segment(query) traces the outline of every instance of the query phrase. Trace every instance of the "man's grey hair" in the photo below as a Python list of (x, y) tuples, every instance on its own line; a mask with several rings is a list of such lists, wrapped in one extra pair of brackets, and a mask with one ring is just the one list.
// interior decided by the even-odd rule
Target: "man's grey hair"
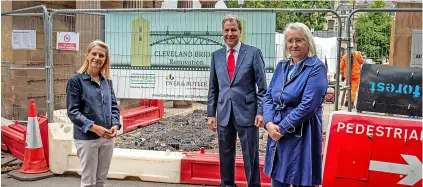
[(231, 15), (227, 15), (223, 18), (222, 23), (222, 30), (224, 27), (225, 22), (229, 21), (230, 22), (234, 22), (234, 20), (237, 24), (239, 30), (242, 31), (242, 28), (241, 21), (237, 16)]
[(316, 55), (316, 51), (315, 42), (312, 34), (310, 30), (305, 24), (297, 22), (293, 23), (289, 23), (286, 27), (283, 33), (284, 35), (285, 44), (284, 47), (285, 48), (284, 52), (284, 56), (286, 59), (290, 58), (290, 54), (289, 50), (287, 46), (287, 32), (290, 30), (295, 30), (299, 32), (309, 45), (308, 57), (311, 57)]

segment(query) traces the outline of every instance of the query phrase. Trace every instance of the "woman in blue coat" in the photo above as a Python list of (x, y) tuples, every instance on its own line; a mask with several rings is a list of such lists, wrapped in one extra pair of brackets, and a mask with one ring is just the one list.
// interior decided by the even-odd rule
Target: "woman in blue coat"
[(285, 55), (286, 59), (280, 61), (275, 70), (266, 95), (263, 108), (265, 129), (268, 131), (269, 136), (267, 141), (264, 173), (272, 178), (272, 187), (289, 187), (291, 183), (295, 187), (320, 185), (322, 181), (322, 160), (321, 156), (322, 146), (322, 105), (324, 98), (325, 92), (328, 86), (327, 71), (324, 64), (316, 55), (316, 49), (312, 34), (307, 26), (301, 23), (291, 23), (286, 28), (284, 32), (285, 42)]

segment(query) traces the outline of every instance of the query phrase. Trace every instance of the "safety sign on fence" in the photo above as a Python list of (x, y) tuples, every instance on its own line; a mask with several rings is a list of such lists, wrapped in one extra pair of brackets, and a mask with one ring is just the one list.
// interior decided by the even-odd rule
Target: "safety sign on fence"
[(57, 32), (57, 42), (56, 49), (61, 50), (67, 50), (78, 51), (79, 49), (79, 33), (75, 32)]

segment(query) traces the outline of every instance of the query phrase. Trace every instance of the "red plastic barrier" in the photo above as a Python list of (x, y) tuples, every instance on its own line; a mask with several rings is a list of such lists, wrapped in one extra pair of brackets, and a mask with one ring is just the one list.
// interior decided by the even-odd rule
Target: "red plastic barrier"
[(2, 137), (1, 142), (1, 150), (3, 151), (7, 151), (5, 152), (9, 151), (6, 145), (6, 143), (4, 139)]
[(154, 106), (158, 107), (159, 111), (160, 118), (164, 116), (164, 101), (162, 100), (151, 100), (151, 102), (150, 106)]
[(127, 133), (128, 132), (136, 129), (139, 127), (147, 126), (155, 123), (161, 119), (163, 117), (164, 113), (164, 101), (162, 100), (156, 100), (140, 99), (140, 106), (136, 108), (127, 109), (121, 111), (121, 114), (123, 122), (123, 133)]
[(10, 128), (14, 130), (20, 132), (18, 133), (26, 134), (26, 126), (19, 124), (17, 121), (13, 124), (9, 125), (9, 129)]
[(140, 107), (149, 107), (153, 106), (158, 107), (160, 115), (160, 117), (163, 117), (164, 113), (164, 100), (156, 100), (144, 99), (140, 99)]
[[(17, 123), (6, 126), (2, 126), (1, 128), (2, 132), (2, 150), (6, 150), (6, 145), (4, 145), (5, 149), (3, 149), (3, 142), (6, 144), (12, 154), (13, 155), (18, 158), (22, 160), (23, 160), (23, 157), (26, 144), (25, 140), (26, 134), (26, 126), (18, 123)], [(49, 163), (48, 134), (48, 121), (46, 117), (42, 116), (41, 115), (38, 119), (39, 128), (45, 156), (47, 163)]]
[[(210, 185), (219, 185), (221, 181), (220, 179), (219, 164), (219, 157), (218, 153), (206, 153), (191, 152), (185, 153), (186, 155), (181, 162), (181, 183), (191, 184)], [(247, 187), (247, 184), (245, 176), (243, 160), (241, 155), (237, 155), (235, 161), (235, 180), (236, 184), (240, 187)], [(261, 186), (266, 187), (270, 186), (270, 178), (262, 173), (264, 164), (264, 158), (260, 157)]]
[(48, 121), (46, 117), (44, 116), (40, 116), (39, 115), (38, 120), (40, 131), (41, 138), (43, 146), (45, 156), (47, 163), (48, 166), (49, 164), (49, 152), (48, 135)]
[(13, 155), (21, 160), (23, 160), (25, 147), (26, 143), (25, 142), (25, 136), (24, 134), (13, 129), (7, 126), (1, 126), (2, 140), (3, 141), (6, 143), (9, 149), (9, 150), (12, 154)]
[(150, 104), (151, 102), (151, 100), (147, 99), (140, 99), (139, 104), (140, 107), (148, 107), (152, 105)]
[(121, 114), (123, 122), (123, 133), (127, 133), (128, 132), (136, 129), (139, 127), (144, 127), (155, 123), (161, 119), (163, 117), (164, 113), (164, 102), (165, 101), (161, 100), (140, 99), (140, 106), (136, 108), (132, 108), (124, 110), (121, 111)]
[[(219, 157), (218, 153), (204, 153), (204, 149), (201, 149), (200, 152), (192, 152), (184, 153), (186, 156), (182, 159), (181, 164), (181, 183), (191, 184), (208, 185), (219, 185), (221, 181), (220, 179), (219, 162)], [(237, 155), (236, 159), (235, 170), (235, 178), (236, 184), (240, 187), (246, 187), (247, 185), (244, 169), (243, 160), (241, 155)], [(264, 158), (260, 157), (261, 184), (263, 187), (270, 186), (271, 179), (267, 176), (262, 173), (264, 165)], [(324, 135), (322, 138), (322, 148), (324, 149), (326, 137)]]
[(123, 133), (127, 133), (128, 132), (136, 129), (139, 127), (143, 126), (147, 126), (155, 123), (161, 119), (160, 114), (158, 107), (146, 107), (148, 108), (143, 107), (139, 107), (137, 108), (133, 108), (121, 111), (121, 114), (123, 122)]

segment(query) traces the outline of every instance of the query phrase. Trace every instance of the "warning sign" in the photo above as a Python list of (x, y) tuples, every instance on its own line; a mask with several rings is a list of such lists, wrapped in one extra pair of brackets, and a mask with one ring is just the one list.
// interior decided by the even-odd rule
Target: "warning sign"
[(79, 33), (75, 32), (57, 32), (57, 43), (56, 48), (59, 50), (71, 50), (78, 51), (79, 49)]
[(324, 156), (323, 171), (323, 187), (421, 187), (423, 175), (422, 153), (423, 134), (422, 127), (422, 121), (413, 119), (405, 118), (389, 117), (347, 112), (334, 112), (331, 117), (326, 138), (326, 144)]

